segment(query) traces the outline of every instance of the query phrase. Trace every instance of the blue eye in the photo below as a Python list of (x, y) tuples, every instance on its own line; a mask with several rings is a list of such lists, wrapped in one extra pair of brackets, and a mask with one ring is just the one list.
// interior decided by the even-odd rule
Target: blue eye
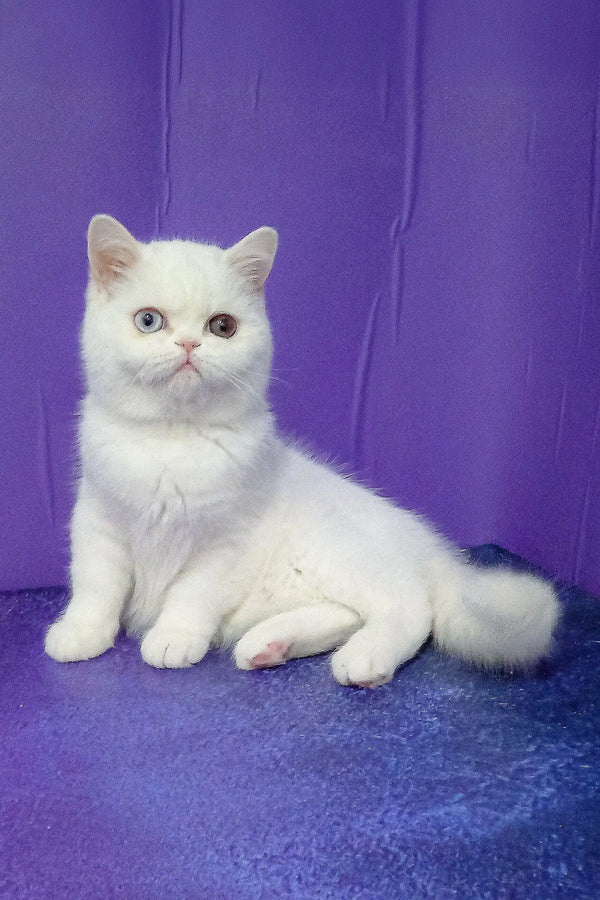
[(156, 310), (152, 309), (142, 309), (137, 312), (134, 317), (134, 324), (139, 331), (146, 334), (156, 332), (160, 330), (165, 326), (166, 322), (165, 318)]

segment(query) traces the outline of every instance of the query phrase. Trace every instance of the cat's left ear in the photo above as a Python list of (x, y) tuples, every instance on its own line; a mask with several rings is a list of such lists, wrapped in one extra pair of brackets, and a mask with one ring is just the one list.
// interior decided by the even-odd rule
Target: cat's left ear
[(256, 292), (261, 291), (273, 264), (278, 242), (278, 233), (271, 227), (261, 227), (248, 235), (232, 247), (225, 251), (228, 263), (249, 283)]
[(140, 246), (136, 240), (124, 226), (111, 216), (105, 215), (97, 215), (92, 218), (88, 230), (88, 254), (91, 276), (99, 287), (104, 290), (110, 290), (112, 284), (138, 262), (140, 254)]

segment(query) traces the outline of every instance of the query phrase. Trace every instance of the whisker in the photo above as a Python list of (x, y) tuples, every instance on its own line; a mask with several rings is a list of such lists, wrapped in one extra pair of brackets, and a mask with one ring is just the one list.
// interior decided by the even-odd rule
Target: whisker
[(226, 369), (213, 361), (208, 364), (224, 374), (229, 383), (241, 389), (245, 389), (258, 400), (262, 400), (261, 396), (255, 390), (250, 383), (237, 374)]
[[(277, 382), (285, 385), (289, 387), (290, 386), (290, 382), (271, 373), (268, 376), (269, 382)], [(264, 372), (259, 370), (247, 369), (244, 371), (249, 375), (264, 375)], [(228, 371), (214, 362), (210, 364), (213, 365), (221, 371), (225, 373)], [(250, 387), (247, 383), (243, 381), (239, 375), (229, 372), (230, 376), (239, 378), (241, 382)]]

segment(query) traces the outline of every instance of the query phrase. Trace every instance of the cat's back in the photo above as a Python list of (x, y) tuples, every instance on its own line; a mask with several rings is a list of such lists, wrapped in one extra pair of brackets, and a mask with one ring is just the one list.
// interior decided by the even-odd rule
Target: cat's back
[(430, 553), (442, 543), (422, 518), (384, 498), (352, 477), (342, 473), (329, 463), (323, 462), (297, 446), (283, 444), (281, 452), (284, 461), (276, 498), (266, 524), (274, 541), (278, 537), (297, 545), (308, 545), (322, 549), (343, 545), (348, 546), (377, 547), (384, 553), (396, 553), (400, 545), (413, 553)]

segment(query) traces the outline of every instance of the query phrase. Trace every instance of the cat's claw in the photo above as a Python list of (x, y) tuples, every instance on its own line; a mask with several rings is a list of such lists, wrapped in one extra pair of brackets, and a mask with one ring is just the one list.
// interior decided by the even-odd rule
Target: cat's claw
[(54, 659), (60, 662), (72, 662), (90, 659), (98, 656), (114, 645), (116, 630), (114, 626), (95, 621), (75, 620), (67, 617), (60, 619), (50, 626), (45, 639), (45, 652)]
[(151, 666), (158, 668), (186, 668), (200, 661), (205, 656), (210, 643), (203, 637), (197, 637), (186, 631), (167, 630), (156, 625), (146, 635), (141, 644), (141, 654), (144, 661)]

